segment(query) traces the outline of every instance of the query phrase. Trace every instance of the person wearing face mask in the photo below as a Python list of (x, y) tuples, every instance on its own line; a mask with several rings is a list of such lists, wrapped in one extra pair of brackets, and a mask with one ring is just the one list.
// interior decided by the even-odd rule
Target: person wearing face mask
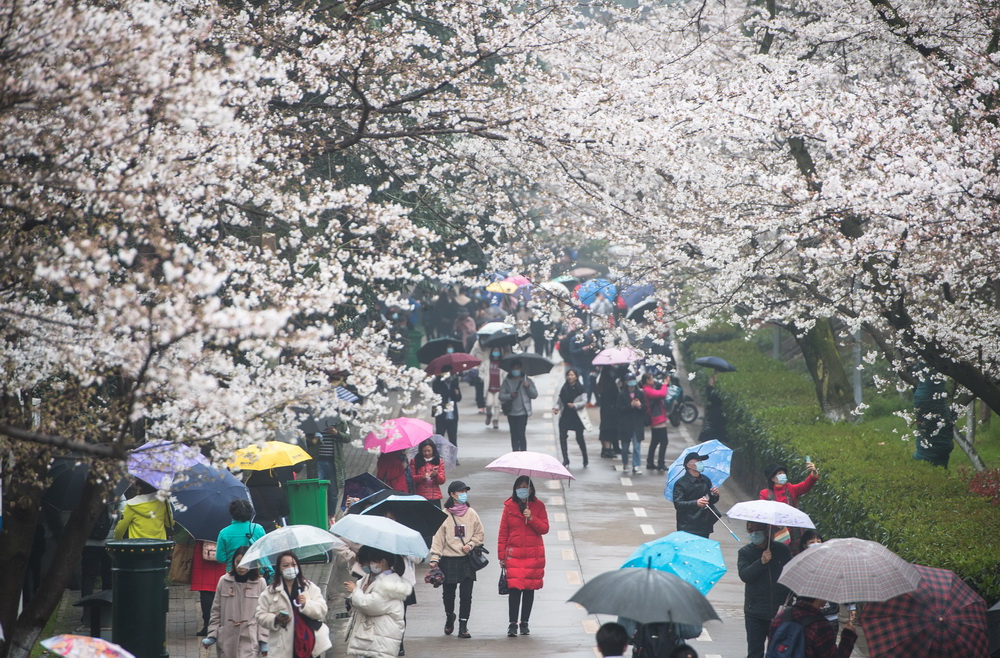
[(714, 506), (719, 500), (719, 491), (704, 473), (704, 461), (708, 459), (708, 455), (700, 455), (696, 452), (689, 452), (684, 458), (685, 473), (674, 483), (673, 498), (677, 521), (677, 530), (686, 532), (708, 538), (718, 519), (718, 512)]
[(407, 569), (404, 558), (369, 546), (361, 546), (356, 557), (366, 575), (360, 582), (346, 581), (344, 587), (351, 602), (352, 616), (347, 635), (347, 652), (349, 656), (361, 656), (381, 658), (391, 658), (400, 655), (405, 627), (405, 611), (404, 602), (414, 589), (403, 577)]
[[(840, 607), (838, 603), (827, 601), (820, 608), (820, 614), (824, 616), (830, 624), (835, 634), (839, 629), (839, 613)], [(801, 534), (799, 545), (799, 552), (805, 551), (808, 547), (824, 543), (823, 537), (814, 529), (805, 529)]]
[[(329, 629), (324, 622), (327, 614), (327, 602), (318, 586), (302, 576), (297, 558), (293, 552), (287, 551), (278, 556), (275, 575), (271, 584), (263, 590), (258, 601), (255, 617), (257, 624), (269, 632), (268, 642), (260, 647), (261, 655), (276, 658), (314, 658), (331, 648)], [(303, 625), (302, 635), (308, 636), (311, 630), (313, 642), (296, 642), (296, 625)]]
[(506, 568), (509, 593), (508, 609), (509, 613), (507, 637), (514, 637), (518, 634), (530, 635), (529, 620), (533, 604), (535, 591), (542, 588), (545, 568), (545, 549), (542, 537), (550, 530), (545, 505), (536, 498), (534, 486), (529, 477), (520, 475), (514, 482), (512, 496), (505, 501), (498, 532), (498, 561)]
[(584, 468), (588, 467), (588, 457), (584, 435), (584, 426), (580, 416), (580, 412), (585, 413), (586, 397), (583, 386), (579, 381), (577, 372), (571, 368), (566, 374), (565, 382), (555, 399), (556, 405), (553, 409), (553, 414), (558, 416), (559, 439), (563, 457), (563, 466), (569, 466), (569, 462), (567, 443), (569, 431), (573, 431), (576, 437), (576, 441), (581, 451)]
[(219, 578), (211, 611), (207, 637), (201, 642), (206, 646), (216, 645), (218, 658), (257, 658), (260, 645), (268, 643), (269, 632), (257, 623), (255, 616), (259, 598), (267, 584), (256, 568), (252, 569), (238, 566), (249, 547), (242, 546), (233, 551), (229, 566), (229, 571)]
[(467, 626), (471, 611), (473, 589), (476, 579), (476, 572), (470, 564), (468, 555), (474, 547), (483, 545), (485, 541), (485, 530), (477, 512), (468, 505), (468, 493), (471, 488), (461, 481), (455, 480), (448, 487), (449, 498), (445, 505), (448, 516), (434, 535), (429, 555), (429, 564), (431, 568), (439, 566), (445, 577), (442, 589), (442, 595), (446, 617), (443, 633), (450, 636), (454, 631), (456, 590), (459, 590), (459, 627), (458, 638), (472, 638)]
[[(819, 476), (818, 470), (812, 461), (807, 461), (806, 466), (808, 474), (806, 479), (798, 483), (790, 483), (787, 474), (787, 467), (783, 464), (771, 464), (765, 470), (765, 477), (768, 482), (768, 486), (760, 491), (759, 499), (777, 501), (797, 507), (798, 498), (806, 493), (818, 482)], [(793, 556), (799, 554), (802, 532), (800, 528), (789, 527), (776, 529), (775, 538), (787, 544), (791, 550)]]
[(533, 381), (523, 373), (523, 363), (519, 360), (513, 360), (510, 365), (510, 372), (504, 380), (499, 393), (499, 403), (511, 402), (511, 408), (507, 415), (510, 429), (512, 451), (527, 451), (526, 432), (527, 421), (532, 412), (532, 405), (531, 400), (538, 397), (538, 391)]
[(500, 361), (507, 353), (503, 348), (494, 346), (479, 351), (476, 355), (481, 361), (479, 368), (480, 379), (484, 382), (486, 391), (485, 396), (485, 426), (492, 425), (493, 429), (499, 429), (500, 406), (499, 395), (503, 379), (503, 375), (500, 366)]
[(420, 443), (416, 456), (411, 460), (411, 469), (413, 473), (415, 492), (435, 504), (440, 508), (442, 496), (440, 485), (444, 484), (446, 480), (445, 465), (438, 452), (437, 447), (433, 440), (428, 439)]
[(453, 445), (457, 446), (457, 433), (459, 416), (458, 403), (462, 400), (462, 396), (459, 385), (459, 379), (453, 374), (451, 366), (446, 365), (442, 367), (440, 376), (434, 379), (431, 390), (439, 396), (439, 402), (435, 407), (435, 433), (446, 436)]
[(748, 652), (748, 658), (763, 658), (765, 645), (769, 632), (771, 621), (789, 594), (789, 589), (777, 582), (783, 568), (791, 559), (790, 551), (783, 543), (770, 541), (771, 526), (749, 521), (746, 526), (750, 541), (738, 551), (738, 575), (745, 584), (744, 613)]
[(644, 393), (638, 388), (637, 374), (630, 372), (625, 377), (625, 385), (619, 393), (616, 406), (619, 414), (619, 432), (623, 470), (628, 472), (630, 449), (631, 445), (631, 473), (636, 474), (641, 474), (641, 446), (645, 433), (646, 402)]

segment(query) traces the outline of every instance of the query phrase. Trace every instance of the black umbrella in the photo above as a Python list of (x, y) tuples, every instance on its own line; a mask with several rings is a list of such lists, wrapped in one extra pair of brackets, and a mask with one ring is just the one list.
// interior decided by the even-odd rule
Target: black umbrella
[(646, 313), (656, 308), (659, 301), (651, 297), (639, 302), (630, 308), (626, 314), (626, 318), (638, 322), (643, 321)]
[(426, 364), (434, 359), (450, 352), (465, 352), (464, 346), (461, 341), (453, 338), (439, 338), (428, 341), (417, 350), (417, 357), (419, 362)]
[(422, 536), (432, 537), (447, 518), (447, 514), (423, 496), (392, 491), (388, 495), (382, 496), (383, 492), (378, 492), (368, 499), (383, 498), (363, 508), (361, 514), (367, 515), (390, 516), (399, 523), (419, 532)]
[(695, 359), (695, 364), (701, 366), (712, 368), (720, 372), (736, 372), (738, 368), (720, 357), (708, 356)]
[[(48, 487), (43, 493), (42, 502), (52, 508), (61, 511), (71, 511), (75, 509), (80, 500), (89, 470), (89, 465), (80, 459), (72, 457), (55, 457), (47, 474), (51, 481)], [(127, 478), (121, 478), (114, 490), (114, 496), (118, 497), (128, 488), (129, 482)]]
[(346, 502), (348, 497), (363, 499), (381, 490), (392, 490), (388, 485), (366, 471), (356, 476), (349, 478), (344, 481), (344, 491), (341, 504), (341, 509), (346, 509)]
[(479, 339), (480, 345), (484, 347), (513, 347), (519, 342), (519, 338), (515, 330), (511, 329), (505, 329), (486, 336), (481, 336)]
[(503, 358), (500, 362), (500, 368), (509, 372), (514, 361), (521, 361), (523, 373), (528, 376), (534, 376), (549, 373), (554, 366), (554, 363), (542, 356), (532, 352), (518, 353), (511, 354)]
[(721, 621), (711, 604), (694, 586), (673, 574), (650, 568), (627, 567), (601, 574), (580, 588), (568, 601), (580, 604), (591, 614), (601, 614), (616, 615), (633, 619), (640, 623), (667, 623), (698, 625), (712, 619)]

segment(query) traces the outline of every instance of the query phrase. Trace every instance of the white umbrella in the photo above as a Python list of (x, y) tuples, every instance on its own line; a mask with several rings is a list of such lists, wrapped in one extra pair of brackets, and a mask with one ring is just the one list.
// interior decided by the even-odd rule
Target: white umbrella
[(256, 561), (262, 566), (269, 566), (273, 559), (287, 551), (291, 551), (300, 559), (324, 554), (336, 546), (342, 543), (339, 539), (324, 529), (306, 525), (292, 525), (280, 528), (267, 534), (252, 544), (247, 551), (240, 562), (240, 566), (252, 567)]
[(429, 549), (419, 532), (388, 518), (380, 516), (350, 514), (343, 517), (332, 526), (330, 531), (343, 539), (382, 550), (392, 554), (422, 558), (426, 557)]
[(737, 503), (727, 513), (728, 518), (761, 523), (776, 526), (786, 526), (804, 528), (816, 528), (807, 514), (792, 506), (782, 502), (766, 500), (754, 500)]
[(576, 479), (557, 459), (550, 455), (531, 451), (513, 451), (499, 457), (484, 468), (487, 470), (503, 472), (518, 476), (525, 475), (529, 477), (538, 477), (550, 479)]
[(515, 327), (514, 326), (504, 322), (489, 322), (478, 329), (476, 333), (480, 336), (483, 337), (489, 336), (500, 331), (507, 330), (514, 331)]

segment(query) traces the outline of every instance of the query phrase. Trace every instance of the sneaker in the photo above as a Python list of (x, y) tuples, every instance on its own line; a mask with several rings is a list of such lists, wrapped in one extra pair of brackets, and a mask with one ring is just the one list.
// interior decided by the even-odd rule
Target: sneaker
[(632, 474), (637, 475), (642, 474), (642, 471), (639, 469), (635, 467), (633, 467), (632, 470)]
[(517, 623), (509, 623), (507, 631), (507, 637), (517, 637)]
[(494, 430), (499, 429), (498, 421), (496, 420), (494, 420), (492, 426)]
[(195, 634), (199, 637), (206, 637), (208, 633), (208, 631), (207, 626), (205, 626)]
[(521, 636), (525, 636), (530, 635), (530, 631), (529, 629), (528, 622), (521, 622), (519, 626)]
[(481, 415), (486, 413), (486, 409), (484, 407), (480, 407), (479, 409), (478, 407), (478, 414), (480, 414)]

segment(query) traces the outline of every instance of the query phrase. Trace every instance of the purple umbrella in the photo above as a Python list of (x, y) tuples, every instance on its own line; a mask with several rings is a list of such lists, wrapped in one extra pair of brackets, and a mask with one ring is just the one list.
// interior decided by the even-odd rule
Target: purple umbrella
[(146, 482), (155, 487), (164, 488), (169, 486), (175, 474), (190, 468), (197, 464), (210, 465), (209, 461), (196, 448), (183, 444), (165, 440), (158, 440), (149, 442), (132, 450), (127, 459), (127, 470), (129, 474)]

